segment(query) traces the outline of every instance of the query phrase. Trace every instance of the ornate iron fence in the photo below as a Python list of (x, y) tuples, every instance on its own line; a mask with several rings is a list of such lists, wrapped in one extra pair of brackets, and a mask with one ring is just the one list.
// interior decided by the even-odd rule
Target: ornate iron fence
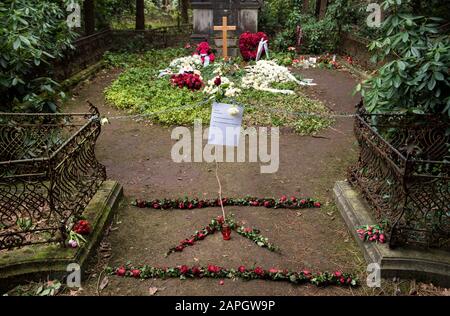
[(412, 245), (450, 249), (450, 136), (448, 132), (450, 128), (450, 124), (437, 117), (420, 115), (375, 115), (360, 112), (356, 117), (354, 129), (360, 148), (360, 155), (357, 164), (350, 169), (349, 180), (361, 190), (375, 213), (377, 220), (386, 224), (390, 246), (405, 245)]
[(94, 150), (96, 141), (101, 131), (98, 109), (91, 105), (90, 113), (48, 114), (0, 113), (0, 249), (9, 249), (26, 245), (53, 242), (63, 242), (67, 237), (67, 228), (74, 216), (81, 215), (84, 209), (101, 184), (106, 178), (105, 167), (97, 161)]

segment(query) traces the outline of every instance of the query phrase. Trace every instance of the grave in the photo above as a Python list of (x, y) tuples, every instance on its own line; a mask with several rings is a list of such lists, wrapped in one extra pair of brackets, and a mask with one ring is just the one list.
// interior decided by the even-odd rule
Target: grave
[(261, 2), (254, 0), (231, 0), (227, 1), (221, 0), (209, 0), (211, 1), (198, 0), (192, 1), (193, 19), (193, 33), (190, 38), (195, 42), (200, 42), (206, 40), (211, 44), (217, 48), (219, 55), (223, 55), (222, 52), (223, 43), (221, 30), (214, 30), (214, 26), (223, 26), (223, 17), (226, 17), (229, 26), (236, 26), (236, 30), (228, 31), (228, 56), (238, 56), (238, 39), (241, 34), (247, 31), (253, 33), (258, 31), (258, 11), (261, 6)]

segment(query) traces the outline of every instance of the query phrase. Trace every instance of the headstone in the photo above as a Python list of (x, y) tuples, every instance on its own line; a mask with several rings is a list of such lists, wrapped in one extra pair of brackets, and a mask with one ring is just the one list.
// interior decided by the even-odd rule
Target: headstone
[(193, 12), (193, 33), (190, 38), (195, 42), (200, 42), (206, 40), (218, 49), (218, 54), (222, 55), (222, 31), (214, 31), (214, 26), (222, 25), (222, 21), (223, 17), (227, 17), (228, 25), (233, 25), (237, 26), (236, 31), (228, 31), (228, 56), (234, 56), (238, 55), (238, 38), (244, 32), (248, 31), (253, 33), (258, 31), (258, 11), (261, 6), (262, 1), (254, 0), (192, 0), (191, 4)]

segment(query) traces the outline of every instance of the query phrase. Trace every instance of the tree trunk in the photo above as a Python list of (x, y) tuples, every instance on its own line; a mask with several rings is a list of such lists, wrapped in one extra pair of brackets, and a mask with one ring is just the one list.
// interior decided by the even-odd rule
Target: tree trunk
[(306, 13), (304, 14), (308, 13), (309, 7), (309, 0), (303, 0), (303, 4), (302, 7), (303, 13)]
[(316, 16), (320, 17), (318, 18), (320, 19), (324, 18), (326, 13), (327, 8), (328, 0), (318, 0), (316, 6)]
[(84, 6), (83, 4), (84, 14), (84, 21), (85, 35), (90, 35), (94, 33), (95, 31), (95, 4), (94, 0), (84, 0)]
[(136, 30), (145, 30), (145, 19), (144, 4), (144, 0), (136, 0)]
[(190, 1), (188, 0), (181, 0), (181, 20), (182, 24), (188, 24), (189, 22), (189, 18), (188, 13), (189, 5)]

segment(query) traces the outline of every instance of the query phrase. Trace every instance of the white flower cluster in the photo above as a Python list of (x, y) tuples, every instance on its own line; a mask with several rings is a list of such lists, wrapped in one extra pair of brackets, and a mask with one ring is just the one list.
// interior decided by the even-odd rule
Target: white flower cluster
[(177, 58), (172, 61), (169, 66), (171, 68), (175, 70), (175, 72), (181, 73), (188, 72), (193, 72), (193, 71), (202, 67), (202, 61), (200, 56), (198, 55), (192, 55), (194, 56), (189, 56)]
[[(231, 81), (226, 77), (217, 76), (212, 79), (208, 81), (208, 83), (204, 89), (204, 93), (212, 95), (217, 93), (220, 91), (222, 91), (226, 97), (234, 97), (240, 94), (241, 93), (241, 89), (237, 88), (233, 82)], [(220, 85), (216, 85), (216, 80), (220, 80)]]
[(316, 68), (317, 65), (316, 60), (318, 59), (310, 57), (309, 59), (295, 60), (294, 59), (293, 65), (294, 67), (299, 68), (307, 69), (312, 68)]
[(254, 65), (246, 67), (246, 75), (242, 79), (242, 87), (247, 89), (252, 88), (258, 90), (267, 91), (275, 93), (293, 94), (295, 92), (291, 90), (286, 90), (274, 89), (270, 87), (272, 83), (295, 82), (301, 84), (299, 80), (295, 78), (287, 68), (279, 65), (275, 62), (270, 60), (260, 60)]

